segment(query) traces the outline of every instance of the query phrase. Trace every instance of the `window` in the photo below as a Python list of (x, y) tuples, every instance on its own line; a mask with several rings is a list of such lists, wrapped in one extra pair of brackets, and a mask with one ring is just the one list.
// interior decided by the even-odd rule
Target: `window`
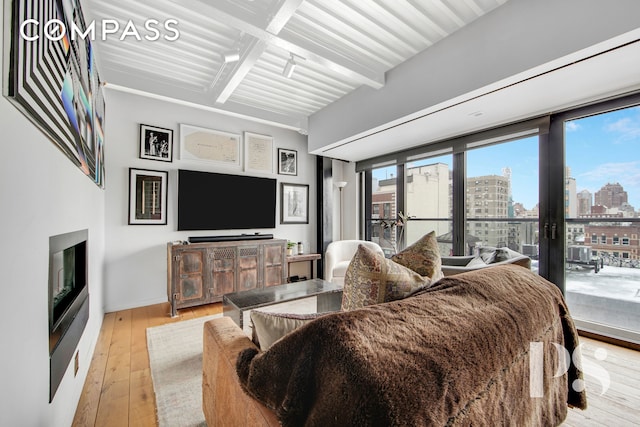
[[(596, 109), (589, 113), (580, 111), (579, 118), (564, 122), (564, 139), (566, 166), (565, 176), (572, 186), (568, 188), (570, 214), (565, 215), (569, 224), (574, 220), (584, 226), (584, 236), (591, 236), (592, 260), (603, 267), (597, 274), (591, 269), (572, 269), (565, 272), (565, 295), (572, 315), (578, 326), (607, 335), (606, 329), (617, 329), (616, 334), (623, 336), (627, 334), (640, 334), (640, 298), (635, 297), (638, 290), (637, 273), (632, 266), (640, 266), (640, 258), (632, 251), (640, 248), (638, 244), (628, 237), (640, 230), (640, 219), (622, 213), (631, 205), (636, 211), (640, 206), (640, 185), (630, 178), (635, 173), (632, 165), (640, 161), (640, 138), (629, 130), (640, 128), (640, 107), (616, 109), (606, 108), (607, 112), (600, 114)], [(625, 251), (608, 251), (599, 245), (625, 245)]]
[[(399, 164), (389, 171), (405, 178), (394, 182), (398, 193), (390, 214), (405, 208), (412, 219), (404, 228), (407, 244), (435, 229), (442, 254), (471, 255), (480, 245), (507, 246), (519, 252), (536, 253), (531, 267), (565, 292), (573, 317), (604, 335), (608, 332), (597, 328), (597, 323), (609, 328), (619, 328), (637, 333), (633, 340), (640, 340), (640, 324), (617, 326), (616, 299), (633, 287), (637, 292), (637, 281), (627, 280), (623, 274), (640, 265), (640, 218), (632, 217), (630, 208), (640, 209), (640, 188), (630, 177), (635, 176), (632, 165), (640, 163), (639, 136), (627, 130), (640, 128), (640, 94), (566, 111), (546, 117), (434, 143), (415, 149), (356, 163), (356, 170), (381, 175), (383, 170), (369, 169), (376, 164), (389, 164), (390, 158)], [(584, 266), (564, 270), (569, 247), (583, 248)], [(586, 310), (576, 303), (576, 295), (589, 300), (591, 309)], [(559, 238), (551, 238), (553, 225), (566, 232)], [(626, 251), (618, 251), (616, 259), (609, 245), (623, 245)], [(593, 265), (604, 266), (596, 276)], [(441, 174), (430, 174), (438, 171), (439, 163), (443, 164)], [(423, 160), (415, 160), (422, 155), (434, 157)], [(639, 298), (627, 300), (640, 303)], [(391, 232), (390, 240), (397, 237)], [(519, 139), (517, 135), (530, 135)]]

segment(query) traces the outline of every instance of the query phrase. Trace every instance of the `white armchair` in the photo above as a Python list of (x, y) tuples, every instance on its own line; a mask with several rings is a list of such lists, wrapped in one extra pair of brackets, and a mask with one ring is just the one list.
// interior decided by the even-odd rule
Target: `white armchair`
[(360, 243), (374, 251), (378, 252), (384, 256), (384, 254), (380, 246), (375, 242), (360, 240), (340, 240), (329, 243), (325, 254), (324, 267), (324, 280), (338, 284), (344, 284), (344, 277), (350, 262), (357, 250)]

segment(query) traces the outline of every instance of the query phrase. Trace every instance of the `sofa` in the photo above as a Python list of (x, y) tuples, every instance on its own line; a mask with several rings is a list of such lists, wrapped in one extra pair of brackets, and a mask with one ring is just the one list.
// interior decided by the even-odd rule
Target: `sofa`
[(491, 266), (496, 266), (508, 264), (515, 264), (531, 269), (531, 260), (528, 256), (524, 255), (505, 247), (501, 248), (489, 247), (482, 247), (478, 249), (478, 255), (462, 256), (441, 256), (441, 268), (444, 276), (449, 276), (469, 271), (481, 269)]
[(447, 277), (404, 298), (357, 309), (327, 314), (310, 321), (276, 341), (267, 351), (261, 351), (230, 318), (224, 317), (205, 322), (203, 358), (203, 409), (208, 426), (300, 426), (529, 425), (558, 425), (565, 419), (568, 407), (586, 408), (586, 393), (571, 386), (583, 375), (572, 363), (558, 378), (554, 377), (559, 364), (554, 344), (560, 344), (579, 361), (578, 336), (561, 293), (557, 287), (529, 270), (516, 265), (500, 265)]

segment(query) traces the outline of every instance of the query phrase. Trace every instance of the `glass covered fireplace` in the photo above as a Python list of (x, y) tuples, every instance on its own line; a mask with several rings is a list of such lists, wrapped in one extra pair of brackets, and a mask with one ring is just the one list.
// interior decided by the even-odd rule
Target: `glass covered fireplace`
[(49, 237), (49, 337), (50, 359), (50, 402), (51, 402), (69, 364), (88, 320), (89, 312), (87, 261), (88, 230), (82, 230)]

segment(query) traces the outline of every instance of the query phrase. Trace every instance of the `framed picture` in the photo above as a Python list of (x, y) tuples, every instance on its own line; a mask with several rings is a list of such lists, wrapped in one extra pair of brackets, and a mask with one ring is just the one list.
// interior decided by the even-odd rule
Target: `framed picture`
[(145, 159), (155, 160), (168, 162), (172, 162), (173, 152), (173, 130), (141, 124), (140, 125), (140, 158)]
[[(75, 26), (81, 35), (88, 32), (80, 1), (46, 0), (20, 1), (4, 1), (4, 29), (3, 94), (64, 153), (66, 157), (98, 186), (104, 189), (104, 154), (105, 102), (102, 86), (96, 63), (93, 44), (89, 37), (70, 37), (70, 32), (58, 34), (59, 27), (70, 29)], [(46, 22), (59, 24), (51, 28), (51, 37), (39, 36)], [(25, 28), (30, 39), (22, 37)]]
[(297, 151), (293, 150), (278, 148), (278, 173), (284, 175), (297, 175)]
[(196, 160), (210, 162), (233, 168), (240, 168), (242, 159), (241, 154), (241, 135), (194, 126), (182, 124), (180, 126), (180, 160)]
[(131, 225), (167, 225), (167, 190), (168, 172), (164, 171), (145, 170), (129, 168), (129, 216), (128, 223)]
[(309, 185), (301, 184), (281, 183), (281, 224), (309, 224)]
[(249, 172), (260, 172), (273, 174), (273, 159), (273, 138), (270, 136), (256, 134), (245, 131), (244, 135), (245, 171)]

